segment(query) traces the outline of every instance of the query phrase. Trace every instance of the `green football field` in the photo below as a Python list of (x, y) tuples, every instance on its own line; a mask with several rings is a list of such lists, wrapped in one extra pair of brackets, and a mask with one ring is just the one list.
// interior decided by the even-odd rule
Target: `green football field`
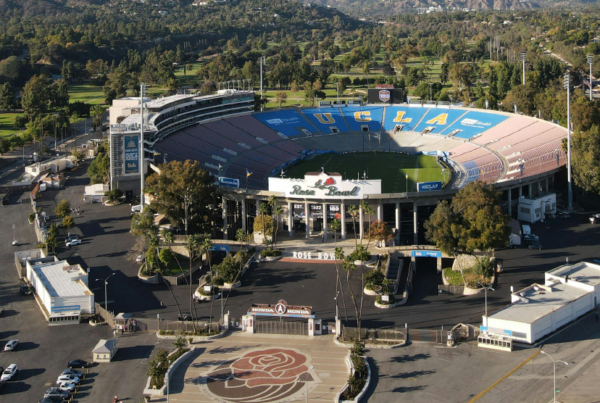
[[(291, 168), (286, 172), (286, 176), (292, 178), (303, 178), (306, 172), (320, 172), (322, 166), (326, 172), (338, 172), (346, 179), (353, 179), (362, 178), (366, 172), (368, 179), (382, 179), (382, 193), (396, 193), (405, 192), (408, 184), (408, 191), (416, 191), (416, 183), (423, 182), (440, 181), (444, 182), (441, 168), (436, 161), (436, 157), (423, 155), (414, 156), (394, 153), (370, 152), (363, 153), (337, 154), (327, 154), (317, 155), (310, 159), (306, 160)], [(405, 178), (408, 173), (408, 180)]]

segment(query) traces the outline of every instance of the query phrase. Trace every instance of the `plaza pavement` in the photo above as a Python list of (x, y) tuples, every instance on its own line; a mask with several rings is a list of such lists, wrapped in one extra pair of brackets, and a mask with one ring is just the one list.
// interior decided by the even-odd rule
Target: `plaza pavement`
[[(313, 337), (263, 334), (248, 334), (241, 332), (234, 332), (227, 337), (193, 344), (196, 348), (192, 358), (179, 367), (170, 381), (169, 402), (255, 402), (250, 394), (265, 391), (275, 400), (263, 400), (274, 402), (283, 402), (304, 401), (306, 397), (306, 387), (302, 373), (311, 367), (315, 368), (308, 371), (308, 400), (312, 402), (331, 402), (348, 380), (348, 370), (344, 360), (349, 350), (335, 344), (332, 335), (317, 336)], [(212, 379), (229, 379), (226, 383), (231, 387), (228, 391), (218, 387), (226, 382), (218, 381), (207, 386), (207, 377), (210, 373)], [(236, 380), (229, 376), (231, 368), (237, 368)], [(152, 402), (166, 402), (168, 398), (153, 398)], [(284, 373), (268, 369), (276, 367), (283, 368)], [(251, 362), (250, 356), (256, 357), (256, 362)]]

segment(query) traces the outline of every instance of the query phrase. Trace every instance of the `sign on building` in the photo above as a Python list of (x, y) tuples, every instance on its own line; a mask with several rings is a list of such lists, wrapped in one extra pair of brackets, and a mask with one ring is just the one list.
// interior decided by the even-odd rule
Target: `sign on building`
[(438, 181), (434, 182), (422, 182), (417, 184), (417, 188), (418, 192), (437, 191), (443, 190), (442, 189), (442, 183), (441, 181)]
[(234, 188), (239, 188), (240, 184), (240, 183), (239, 179), (224, 177), (219, 177), (218, 179), (221, 186), (233, 187)]
[(125, 175), (139, 174), (139, 135), (128, 135), (123, 137), (124, 149), (124, 164), (125, 166), (124, 171)]
[(343, 180), (339, 173), (307, 173), (304, 179), (274, 178), (274, 177), (268, 178), (269, 184), (269, 191), (276, 192), (283, 192), (286, 197), (293, 198), (309, 199), (312, 198), (321, 200), (324, 199), (362, 199), (365, 195), (374, 194), (381, 194), (381, 180)]
[(418, 250), (415, 250), (411, 251), (411, 257), (424, 257), (441, 258), (442, 256), (442, 252), (440, 251), (434, 251)]
[(314, 317), (311, 306), (302, 306), (290, 305), (284, 300), (279, 300), (276, 305), (268, 304), (253, 304), (248, 311), (248, 315), (265, 316), (296, 317), (310, 318)]
[(388, 88), (378, 88), (374, 89), (368, 89), (368, 103), (372, 104), (373, 103), (398, 104), (403, 102), (403, 96), (402, 89)]

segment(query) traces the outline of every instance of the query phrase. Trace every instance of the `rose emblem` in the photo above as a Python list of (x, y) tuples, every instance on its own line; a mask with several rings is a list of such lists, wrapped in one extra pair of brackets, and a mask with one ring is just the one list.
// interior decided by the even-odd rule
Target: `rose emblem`
[(335, 183), (334, 179), (330, 177), (331, 178), (329, 178), (325, 181), (325, 185), (329, 186), (330, 185), (334, 185)]
[[(225, 402), (261, 403), (279, 401), (294, 394), (304, 387), (304, 380), (310, 381), (315, 379), (308, 373), (308, 357), (301, 353), (289, 349), (274, 348), (270, 349), (249, 352), (237, 360), (229, 361), (218, 366), (213, 372), (209, 373), (206, 379), (206, 386), (209, 392)], [(298, 381), (301, 376), (301, 382)]]

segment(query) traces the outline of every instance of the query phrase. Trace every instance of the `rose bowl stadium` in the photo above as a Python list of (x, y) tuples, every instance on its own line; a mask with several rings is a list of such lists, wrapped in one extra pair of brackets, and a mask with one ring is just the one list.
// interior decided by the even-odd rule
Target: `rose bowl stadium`
[[(140, 174), (166, 161), (194, 159), (217, 178), (223, 197), (222, 237), (232, 239), (238, 227), (250, 230), (260, 202), (274, 195), (283, 209), (280, 226), (296, 237), (327, 236), (329, 223), (337, 217), (342, 223), (339, 236), (352, 235), (353, 227), (348, 217), (348, 207), (365, 200), (374, 208), (376, 219), (385, 220), (395, 231), (395, 243), (418, 244), (424, 242), (422, 227), (440, 199), (449, 198), (468, 183), (479, 180), (497, 186), (510, 216), (526, 207), (533, 218), (543, 218), (545, 214), (556, 212), (556, 201), (544, 199), (553, 187), (555, 174), (566, 164), (566, 155), (560, 147), (567, 134), (566, 129), (550, 122), (517, 114), (460, 107), (441, 102), (427, 102), (363, 104), (357, 101), (322, 102), (318, 107), (292, 108), (254, 112), (254, 92), (225, 89), (214, 96), (178, 95), (143, 102), (140, 109), (140, 98), (116, 99), (110, 109), (110, 185), (131, 194), (140, 191)], [(363, 235), (365, 218), (361, 208), (357, 232)], [(140, 145), (141, 126), (143, 126), (143, 154)]]

